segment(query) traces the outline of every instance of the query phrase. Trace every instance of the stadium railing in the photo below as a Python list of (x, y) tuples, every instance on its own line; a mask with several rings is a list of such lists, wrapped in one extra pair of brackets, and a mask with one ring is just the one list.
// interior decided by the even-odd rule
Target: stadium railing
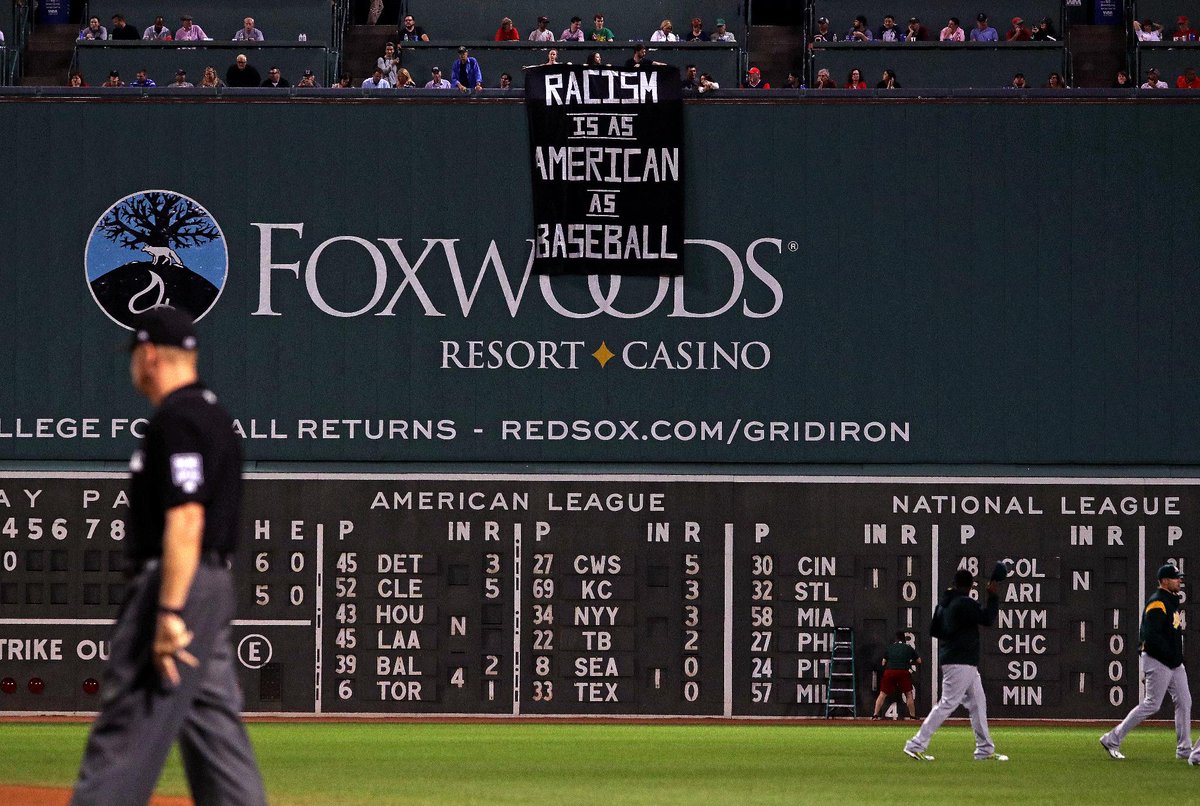
[[(523, 68), (545, 63), (550, 49), (558, 50), (558, 62), (582, 64), (592, 52), (600, 52), (603, 63), (623, 66), (633, 51), (630, 43), (499, 43), (492, 41), (466, 42), (452, 44), (434, 43), (404, 44), (400, 49), (401, 66), (409, 70), (418, 86), (422, 86), (429, 80), (431, 67), (441, 67), (443, 77), (449, 80), (452, 63), (458, 58), (457, 47), (464, 44), (479, 62), (487, 87), (496, 87), (501, 74), (507, 72), (513, 77), (514, 87), (524, 87)], [(695, 64), (699, 73), (708, 72), (723, 86), (737, 86), (740, 75), (740, 50), (736, 44), (709, 43), (688, 45), (682, 44), (647, 43), (648, 59), (667, 63), (682, 70), (687, 64)]]
[(1136, 73), (1139, 86), (1145, 80), (1146, 72), (1153, 67), (1159, 71), (1161, 80), (1166, 82), (1170, 88), (1175, 88), (1175, 80), (1189, 67), (1200, 70), (1200, 43), (1169, 42), (1139, 42), (1136, 49)]
[(491, 39), (505, 15), (513, 20), (522, 38), (526, 41), (540, 14), (550, 18), (549, 28), (557, 37), (568, 27), (572, 16), (580, 16), (585, 37), (593, 28), (593, 17), (597, 11), (604, 14), (606, 27), (612, 30), (618, 42), (648, 41), (664, 19), (671, 19), (675, 33), (683, 39), (689, 31), (691, 17), (701, 17), (705, 31), (711, 32), (717, 18), (725, 19), (728, 31), (733, 33), (739, 45), (745, 49), (747, 41), (749, 0), (694, 0), (682, 5), (672, 0), (606, 0), (584, 7), (573, 0), (511, 0), (503, 4), (475, 3), (448, 3), (443, 0), (406, 0), (405, 12), (414, 16), (417, 25), (425, 29), (432, 42), (458, 45), (454, 38), (473, 40)]
[(96, 87), (107, 78), (111, 70), (117, 70), (128, 84), (138, 69), (146, 69), (149, 77), (160, 85), (171, 83), (178, 69), (184, 69), (192, 83), (199, 84), (205, 65), (215, 66), (219, 78), (224, 80), (226, 71), (240, 52), (245, 54), (264, 80), (269, 66), (278, 66), (283, 77), (293, 84), (297, 83), (306, 68), (312, 69), (327, 87), (330, 82), (330, 48), (323, 44), (292, 42), (204, 42), (197, 45), (139, 41), (135, 42), (78, 42), (75, 47), (73, 69), (79, 69), (88, 83)]
[(1052, 71), (1064, 75), (1068, 61), (1066, 46), (1056, 42), (1035, 42), (990, 44), (925, 42), (905, 44), (835, 42), (815, 44), (812, 50), (810, 72), (814, 77), (819, 69), (826, 67), (839, 87), (844, 87), (850, 69), (858, 68), (869, 88), (874, 88), (884, 69), (894, 70), (899, 83), (906, 89), (935, 88), (939, 89), (1002, 88), (1008, 85), (1016, 72), (1023, 72), (1030, 86), (1040, 87)]

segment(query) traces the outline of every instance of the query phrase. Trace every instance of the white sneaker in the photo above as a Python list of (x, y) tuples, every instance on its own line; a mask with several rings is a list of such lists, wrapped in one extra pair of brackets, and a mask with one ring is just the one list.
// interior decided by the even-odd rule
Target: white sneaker
[(905, 746), (903, 752), (914, 760), (931, 762), (935, 760), (935, 757), (929, 755), (922, 751), (916, 750), (911, 750)]
[(1105, 734), (1100, 737), (1099, 741), (1101, 746), (1113, 760), (1122, 760), (1126, 758), (1120, 751), (1118, 747), (1114, 747), (1108, 744), (1106, 741), (1108, 734)]
[(975, 760), (982, 761), (990, 761), (1005, 762), (1009, 761), (1009, 756), (994, 752), (988, 756), (976, 758)]

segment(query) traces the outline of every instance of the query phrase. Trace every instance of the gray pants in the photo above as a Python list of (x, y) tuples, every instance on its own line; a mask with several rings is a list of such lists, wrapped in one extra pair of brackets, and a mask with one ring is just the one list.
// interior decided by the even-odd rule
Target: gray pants
[(181, 684), (172, 689), (161, 683), (151, 661), (160, 579), (158, 564), (153, 562), (134, 579), (112, 636), (110, 657), (102, 685), (101, 710), (90, 733), (72, 802), (76, 806), (147, 803), (152, 795), (171, 746), (178, 739), (189, 786), (197, 806), (213, 804), (265, 805), (265, 795), (253, 752), (240, 717), (242, 697), (234, 668), (229, 626), (235, 603), (231, 571), (202, 563), (197, 570), (183, 616), (194, 637), (189, 649), (200, 662), (196, 669), (180, 663)]
[(1191, 697), (1184, 664), (1173, 669), (1142, 652), (1141, 660), (1145, 683), (1145, 696), (1141, 703), (1131, 710), (1122, 722), (1106, 735), (1106, 744), (1118, 749), (1129, 732), (1143, 721), (1157, 713), (1163, 703), (1166, 694), (1170, 694), (1174, 704), (1174, 718), (1177, 741), (1176, 755), (1187, 756), (1191, 751), (1190, 725), (1191, 713)]
[(923, 752), (927, 749), (933, 735), (961, 703), (968, 711), (975, 737), (974, 757), (978, 759), (987, 758), (996, 750), (988, 731), (985, 695), (977, 666), (962, 664), (947, 664), (942, 667), (942, 691), (941, 698), (923, 722), (917, 734), (907, 742), (906, 749)]

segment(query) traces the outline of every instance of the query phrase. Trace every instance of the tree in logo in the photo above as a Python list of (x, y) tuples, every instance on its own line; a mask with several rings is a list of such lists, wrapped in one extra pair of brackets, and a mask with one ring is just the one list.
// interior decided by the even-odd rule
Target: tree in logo
[[(184, 309), (198, 318), (208, 311), (219, 295), (227, 264), (221, 230), (208, 211), (191, 199), (171, 191), (152, 190), (128, 196), (109, 208), (96, 223), (88, 246), (87, 267), (91, 289), (98, 303), (111, 317), (130, 328), (137, 316), (150, 308), (164, 305)], [(141, 256), (121, 262), (128, 251), (141, 252)]]

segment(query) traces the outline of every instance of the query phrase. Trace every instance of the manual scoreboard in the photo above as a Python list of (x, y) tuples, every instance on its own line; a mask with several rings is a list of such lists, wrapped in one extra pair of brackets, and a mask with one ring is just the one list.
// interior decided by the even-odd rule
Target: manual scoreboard
[[(1014, 562), (995, 628), (984, 628), (982, 670), (992, 716), (1028, 718), (1119, 718), (1139, 697), (1137, 634), (1141, 602), (1154, 589), (1153, 570), (1170, 560), (1187, 572), (1200, 528), (1200, 487), (1181, 480), (878, 478), (839, 477), (249, 474), (236, 568), (239, 597), (233, 639), (248, 711), (258, 713), (776, 717), (824, 715), (834, 627), (853, 627), (858, 713), (871, 713), (883, 649), (898, 629), (910, 633), (925, 662), (915, 675), (919, 702), (925, 708), (937, 691), (936, 653), (926, 629), (936, 598), (959, 567), (985, 576), (997, 559)], [(0, 474), (0, 712), (94, 712), (112, 625), (124, 595), (124, 551), (128, 514), (124, 477), (113, 473)]]

